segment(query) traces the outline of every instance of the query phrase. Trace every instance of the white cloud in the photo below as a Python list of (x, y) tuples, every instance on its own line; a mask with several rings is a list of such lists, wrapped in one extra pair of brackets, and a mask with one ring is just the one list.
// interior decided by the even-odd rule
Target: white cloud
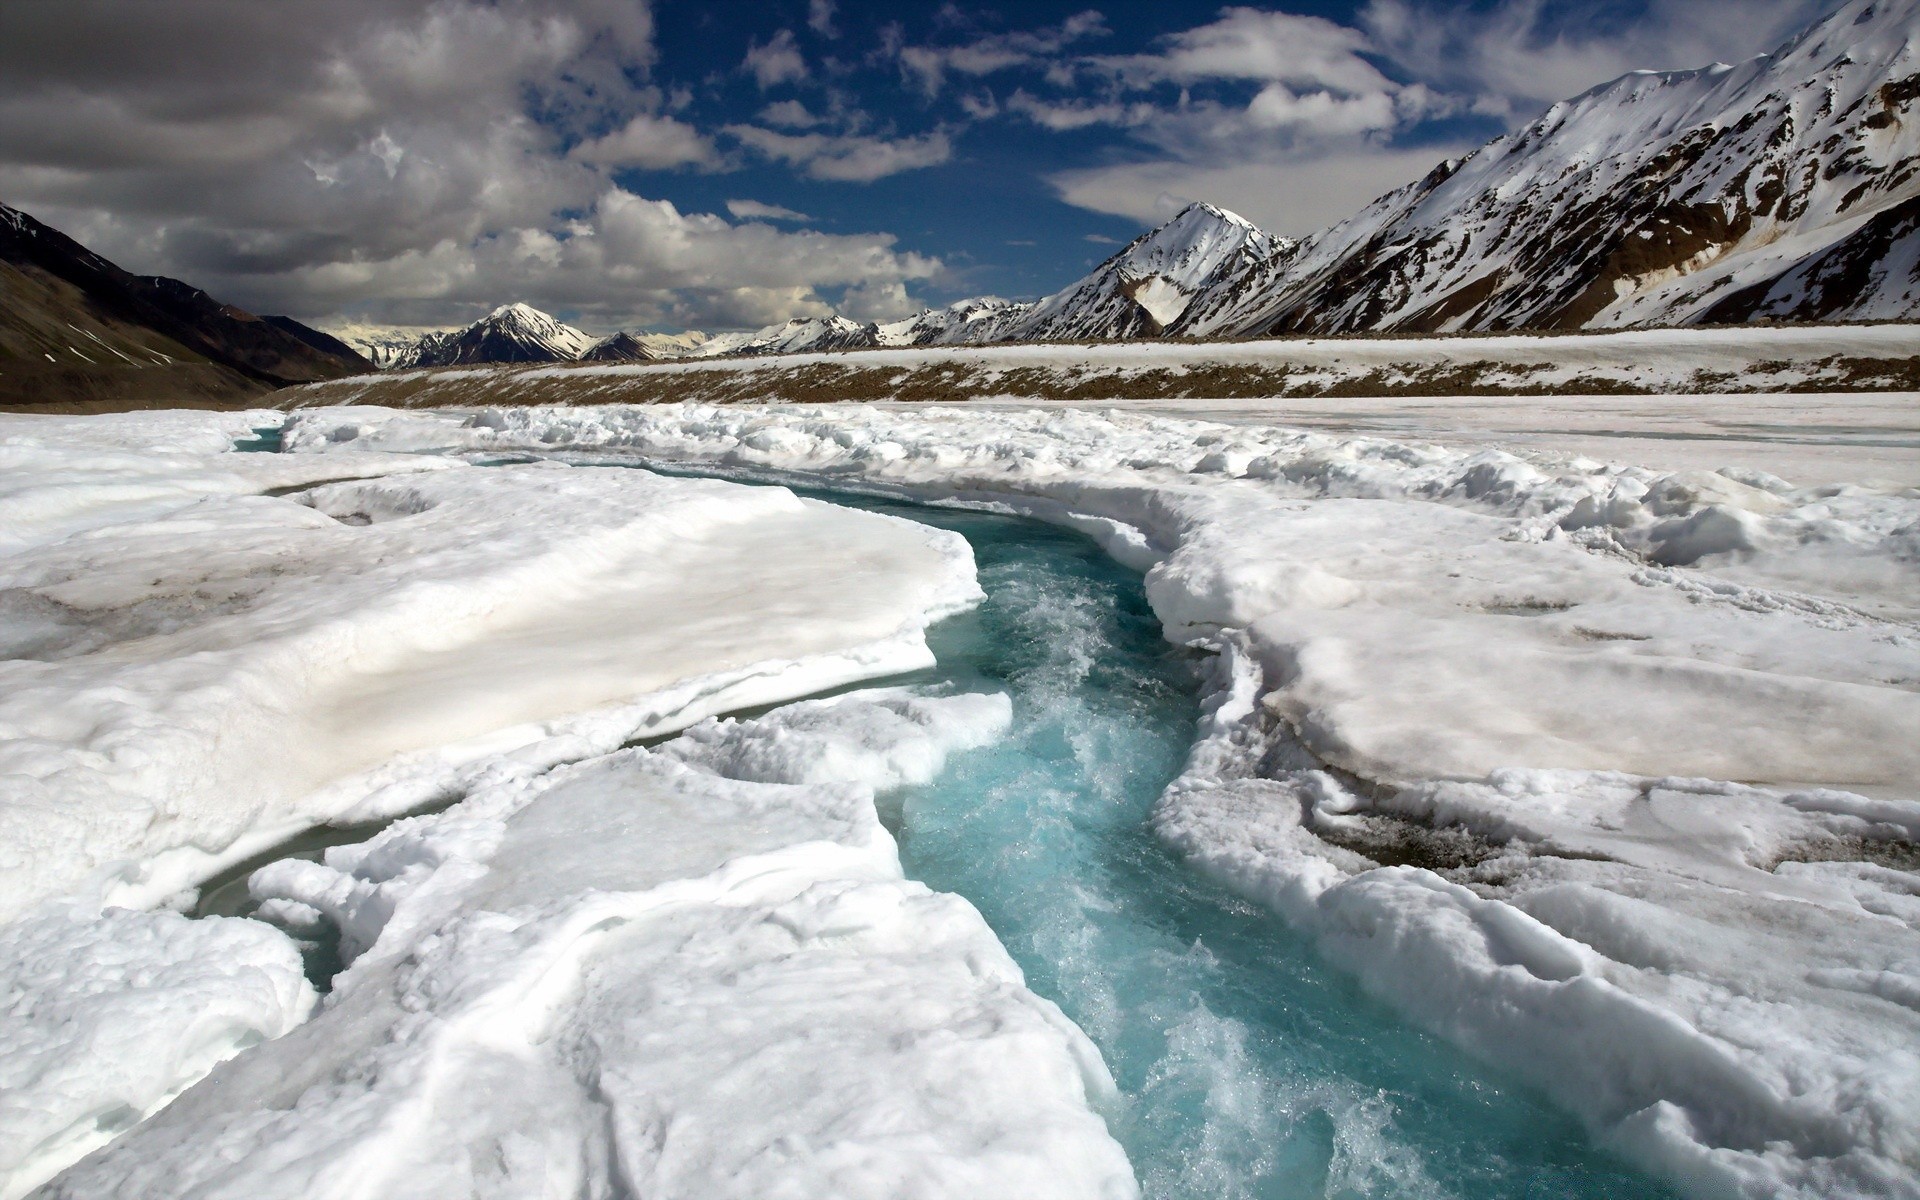
[[(611, 184), (616, 168), (727, 165), (678, 100), (647, 83), (654, 56), (648, 7), (625, 0), (304, 0), (294, 20), (284, 7), (190, 0), (164, 6), (101, 0), (65, 0), (59, 5), (0, 5), (0, 194), (134, 270), (176, 275), (253, 311), (430, 326), (457, 324), (506, 300), (523, 299), (601, 328), (668, 323), (713, 327), (753, 326), (801, 312), (825, 312), (846, 287), (859, 287), (875, 308), (942, 270), (939, 260), (897, 250), (890, 234), (831, 235), (684, 211)], [(859, 173), (857, 147), (822, 147), (822, 170)]]
[(823, 118), (810, 111), (805, 104), (797, 100), (784, 100), (767, 105), (760, 111), (759, 118), (763, 123), (791, 129), (811, 128), (822, 123)]
[(1197, 163), (1169, 160), (1059, 172), (1049, 179), (1062, 199), (1071, 205), (1153, 224), (1161, 223), (1193, 201), (1208, 201), (1228, 208), (1277, 233), (1298, 237), (1344, 219), (1378, 196), (1421, 177), (1447, 157), (1466, 151), (1466, 146), (1441, 146), (1409, 150), (1354, 149), (1286, 162), (1252, 161)]
[(1297, 88), (1363, 94), (1390, 90), (1394, 85), (1361, 55), (1370, 45), (1364, 32), (1319, 17), (1229, 7), (1213, 23), (1168, 36), (1160, 53), (1090, 59), (1088, 65), (1111, 73), (1134, 87), (1167, 81), (1182, 82), (1230, 79), (1284, 83)]
[(314, 313), (357, 314), (368, 296), (379, 296), (382, 321), (449, 325), (512, 298), (572, 314), (586, 326), (603, 329), (667, 323), (720, 328), (755, 327), (796, 315), (823, 315), (834, 308), (819, 289), (863, 288), (862, 296), (905, 295), (908, 284), (936, 276), (943, 268), (939, 260), (896, 250), (891, 235), (831, 235), (810, 231), (785, 232), (757, 222), (734, 224), (718, 216), (694, 213), (617, 188), (608, 188), (580, 220), (562, 228), (529, 227), (499, 230), (473, 242), (447, 241), (377, 260), (334, 262), (274, 275), (256, 285), (302, 299)]
[(836, 6), (835, 0), (809, 0), (808, 23), (809, 28), (822, 37), (836, 38), (840, 35), (834, 24)]
[(948, 134), (939, 131), (916, 137), (893, 139), (865, 135), (786, 134), (747, 125), (729, 125), (724, 131), (763, 156), (790, 164), (812, 179), (866, 183), (886, 176), (943, 163), (951, 159), (952, 149)]
[(1530, 118), (1536, 108), (1611, 80), (1633, 69), (1695, 68), (1718, 60), (1737, 61), (1768, 51), (1816, 17), (1825, 6), (1821, 0), (1653, 0), (1629, 22), (1620, 21), (1617, 7), (1599, 0), (1549, 7), (1540, 0), (1505, 0), (1490, 7), (1439, 6), (1426, 0), (1371, 0), (1358, 16), (1374, 47), (1406, 71), (1430, 83), (1476, 94), (1483, 109)]
[(716, 166), (720, 158), (712, 143), (692, 126), (669, 116), (641, 113), (633, 117), (626, 125), (599, 138), (577, 145), (569, 155), (578, 161), (615, 167), (637, 167), (647, 169), (664, 169), (689, 165)]
[(807, 79), (809, 72), (805, 60), (797, 46), (792, 30), (782, 29), (767, 43), (752, 42), (743, 62), (743, 69), (752, 74), (759, 88), (764, 91), (782, 83), (797, 82)]
[(767, 220), (801, 222), (812, 222), (812, 217), (789, 208), (748, 199), (730, 199), (725, 203), (729, 213), (738, 220)]
[(937, 95), (950, 72), (977, 77), (1049, 60), (1073, 43), (1086, 38), (1106, 35), (1108, 30), (1100, 13), (1090, 10), (1073, 15), (1056, 26), (1030, 31), (1016, 31), (980, 38), (968, 43), (946, 46), (900, 46), (896, 51), (904, 75), (916, 82), (928, 96)]

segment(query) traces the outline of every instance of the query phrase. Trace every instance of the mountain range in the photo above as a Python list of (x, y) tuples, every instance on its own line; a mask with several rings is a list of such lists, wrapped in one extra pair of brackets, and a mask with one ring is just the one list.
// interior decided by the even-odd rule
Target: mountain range
[(704, 348), (707, 352), (762, 353), (842, 347), (1087, 339), (1598, 328), (1780, 321), (1904, 319), (1920, 314), (1920, 5), (1913, 0), (1851, 0), (1765, 57), (1689, 71), (1635, 72), (1551, 108), (1537, 121), (1374, 201), (1348, 220), (1298, 240), (1270, 234), (1228, 211), (1198, 203), (1129, 245), (1076, 284), (1031, 304), (973, 299), (896, 323), (859, 326), (836, 317), (792, 321)]
[(506, 304), (463, 329), (423, 334), (344, 328), (340, 339), (283, 317), (256, 318), (173, 279), (133, 276), (23, 213), (0, 206), (0, 403), (219, 403), (285, 385), (368, 369), (477, 363), (616, 362), (900, 346), (1145, 338), (1590, 329), (1774, 321), (1855, 321), (1920, 317), (1920, 0), (1849, 0), (1765, 57), (1688, 71), (1635, 72), (1552, 107), (1534, 122), (1379, 198), (1345, 221), (1298, 240), (1270, 233), (1215, 205), (1193, 204), (1061, 291), (1030, 303), (981, 296), (884, 324), (817, 316), (721, 336), (618, 333), (599, 340), (526, 304)]

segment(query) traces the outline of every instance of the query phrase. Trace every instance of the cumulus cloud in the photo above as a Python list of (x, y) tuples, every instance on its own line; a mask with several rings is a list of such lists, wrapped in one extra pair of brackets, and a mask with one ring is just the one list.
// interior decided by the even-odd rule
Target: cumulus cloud
[(711, 141), (692, 126), (669, 116), (640, 112), (623, 126), (598, 138), (578, 144), (570, 153), (570, 157), (583, 162), (619, 167), (634, 167), (646, 169), (664, 169), (690, 165), (713, 166), (719, 163), (719, 155)]
[(747, 199), (730, 199), (725, 203), (729, 213), (738, 220), (770, 220), (808, 223), (812, 221), (811, 217), (786, 207)]
[(583, 324), (596, 329), (661, 324), (755, 327), (797, 315), (823, 315), (833, 309), (822, 289), (894, 287), (902, 297), (910, 283), (931, 278), (942, 269), (938, 259), (896, 251), (891, 235), (830, 235), (812, 231), (782, 231), (758, 222), (735, 224), (715, 215), (682, 212), (672, 204), (613, 187), (603, 192), (581, 218), (564, 227), (504, 229), (471, 242), (450, 240), (376, 261), (323, 263), (253, 281), (256, 288), (307, 302), (321, 312), (354, 312), (358, 300), (372, 293), (381, 297), (383, 320), (412, 324), (450, 323), (482, 313), (507, 296), (572, 314)]
[(752, 43), (741, 66), (753, 76), (759, 88), (764, 91), (780, 84), (805, 80), (810, 73), (791, 30), (781, 29), (768, 43)]
[(897, 251), (889, 234), (835, 236), (683, 211), (612, 182), (614, 170), (726, 166), (708, 136), (678, 115), (678, 103), (647, 83), (657, 56), (649, 7), (629, 0), (307, 0), (295, 6), (176, 0), (164, 6), (109, 0), (65, 0), (60, 4), (0, 4), (0, 194), (134, 270), (177, 275), (254, 311), (425, 325), (455, 324), (506, 300), (525, 299), (604, 327), (675, 322), (727, 328), (828, 309), (828, 297), (849, 286), (904, 289), (939, 272), (938, 260)]
[(832, 181), (868, 182), (897, 173), (937, 165), (952, 158), (950, 137), (940, 130), (925, 135), (895, 139), (869, 135), (809, 133), (787, 134), (748, 125), (729, 125), (723, 131), (766, 158), (790, 164), (812, 179)]

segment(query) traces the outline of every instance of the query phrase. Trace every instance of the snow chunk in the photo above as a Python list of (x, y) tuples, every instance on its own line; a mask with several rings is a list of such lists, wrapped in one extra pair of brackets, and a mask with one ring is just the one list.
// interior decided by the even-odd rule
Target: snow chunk
[(193, 921), (174, 913), (116, 910), (99, 917), (82, 906), (54, 903), (0, 929), (0, 1197), (13, 1200), (159, 1109), (221, 1062), (257, 1043), (281, 1036), (304, 1020), (316, 999), (293, 946), (284, 936), (258, 922), (221, 918)]
[[(319, 1017), (283, 1039), (257, 1049), (52, 1185), (60, 1196), (307, 1195), (321, 1170), (341, 1196), (571, 1194), (614, 1191), (670, 1197), (970, 1197), (988, 1194), (1123, 1200), (1137, 1193), (1124, 1157), (1088, 1104), (1113, 1094), (1095, 1050), (1053, 1005), (1024, 989), (1019, 972), (972, 906), (905, 880), (868, 788), (838, 775), (888, 783), (936, 769), (945, 754), (986, 738), (1006, 723), (1005, 698), (883, 691), (794, 706), (755, 720), (710, 723), (654, 750), (629, 750), (482, 792), (441, 814), (401, 822), (365, 845), (329, 851), (326, 867), (258, 873), (254, 889), (331, 907), (347, 892), (380, 893), (381, 918)], [(330, 895), (313, 886), (329, 873), (341, 881)]]

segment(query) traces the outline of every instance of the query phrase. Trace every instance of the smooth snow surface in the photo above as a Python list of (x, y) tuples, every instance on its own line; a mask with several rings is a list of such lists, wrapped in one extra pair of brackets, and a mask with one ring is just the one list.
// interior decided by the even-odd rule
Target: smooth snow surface
[(1899, 487), (1800, 486), (1755, 472), (1656, 471), (1601, 463), (1099, 413), (663, 406), (431, 415), (335, 409), (296, 416), (288, 440), (295, 450), (466, 448), (641, 457), (998, 506), (1080, 528), (1147, 575), (1147, 594), (1169, 637), (1221, 650), (1203, 739), (1154, 814), (1160, 835), (1200, 870), (1273, 909), (1375, 994), (1434, 1032), (1544, 1089), (1610, 1144), (1696, 1195), (1920, 1195), (1920, 915), (1914, 865), (1920, 771), (1920, 496)]

